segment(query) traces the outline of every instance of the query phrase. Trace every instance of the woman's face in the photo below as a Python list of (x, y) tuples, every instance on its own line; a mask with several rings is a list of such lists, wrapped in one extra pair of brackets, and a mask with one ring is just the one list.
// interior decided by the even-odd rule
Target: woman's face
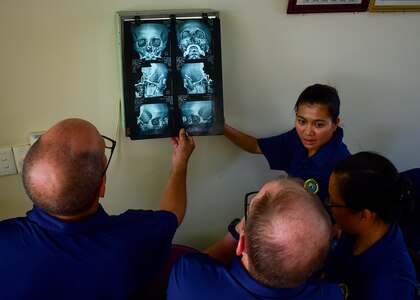
[(351, 233), (357, 233), (358, 223), (358, 213), (353, 211), (351, 208), (345, 207), (348, 204), (343, 201), (340, 192), (339, 187), (339, 183), (337, 177), (334, 173), (330, 176), (329, 183), (329, 204), (333, 206), (331, 208), (333, 217), (340, 228), (344, 231)]
[(298, 108), (295, 121), (295, 126), (300, 139), (304, 146), (308, 151), (308, 156), (310, 157), (332, 138), (333, 134), (337, 127), (339, 122), (339, 119), (334, 123), (329, 113), (328, 107), (326, 105), (318, 104), (311, 104), (303, 103)]

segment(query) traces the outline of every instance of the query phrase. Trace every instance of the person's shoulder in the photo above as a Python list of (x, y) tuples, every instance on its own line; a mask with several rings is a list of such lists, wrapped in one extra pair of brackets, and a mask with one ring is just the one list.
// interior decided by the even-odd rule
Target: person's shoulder
[(179, 283), (192, 282), (196, 282), (202, 280), (210, 281), (216, 279), (211, 275), (225, 273), (226, 270), (224, 266), (214, 259), (208, 255), (203, 253), (192, 253), (184, 255), (177, 259), (174, 264), (171, 273), (171, 278)]
[(300, 141), (299, 135), (298, 134), (296, 128), (293, 128), (279, 135), (280, 136), (286, 137), (290, 139)]
[(416, 299), (417, 289), (417, 283), (415, 278), (408, 278), (405, 276), (403, 276), (399, 273), (383, 273), (381, 274), (377, 274), (368, 278), (360, 288), (361, 293), (370, 297), (370, 299)]
[(12, 218), (0, 221), (0, 232), (10, 232), (16, 230), (20, 230), (18, 229), (27, 225), (29, 221), (28, 218), (24, 217), (14, 217), (16, 218)]
[(368, 274), (372, 274), (372, 280), (376, 278), (376, 279), (385, 281), (390, 280), (396, 280), (399, 278), (404, 278), (415, 283), (416, 279), (415, 278), (416, 276), (414, 268), (400, 230), (398, 226), (394, 225), (382, 239), (369, 249), (366, 253), (366, 260), (368, 260), (372, 263)]
[(303, 146), (301, 143), (300, 139), (295, 128), (294, 128), (287, 131), (277, 135), (261, 138), (258, 139), (258, 143), (262, 151), (264, 152), (263, 149), (271, 147), (278, 148), (288, 147), (292, 147)]
[(26, 222), (27, 218), (25, 217), (13, 217), (8, 219), (0, 220), (0, 226), (4, 226), (17, 224), (22, 222)]
[(333, 136), (333, 138), (331, 142), (326, 145), (330, 145), (330, 147), (334, 148), (334, 156), (335, 160), (340, 160), (346, 157), (351, 155), (346, 145), (343, 141), (344, 133), (343, 135), (343, 130), (341, 127), (337, 127), (336, 133)]
[(347, 147), (344, 143), (341, 143), (336, 149), (336, 150), (334, 153), (333, 158), (334, 162), (337, 162), (351, 155), (351, 154)]
[(347, 291), (346, 286), (340, 286), (336, 284), (320, 278), (318, 277), (312, 277), (306, 282), (307, 288), (307, 292), (311, 297), (311, 299), (330, 299), (334, 300), (338, 299), (343, 300)]
[(181, 256), (175, 263), (172, 272), (177, 274), (179, 276), (181, 275), (184, 279), (188, 277), (192, 280), (196, 280), (198, 278), (202, 276), (207, 277), (211, 274), (224, 274), (226, 271), (226, 266), (222, 264), (213, 258), (208, 255), (204, 253), (199, 252), (197, 253), (192, 253)]
[(217, 299), (224, 295), (225, 289), (224, 291), (225, 285), (229, 285), (229, 281), (225, 267), (206, 254), (200, 253), (182, 255), (175, 263), (169, 277), (169, 281), (167, 291), (167, 299)]
[[(328, 171), (331, 172), (334, 165), (343, 159), (351, 155), (345, 144), (341, 143), (337, 144), (329, 144), (325, 145), (317, 152), (318, 156), (318, 158)], [(331, 174), (328, 174), (328, 178), (329, 176)]]
[(400, 260), (401, 258), (405, 258), (409, 257), (408, 255), (408, 251), (406, 247), (400, 227), (398, 224), (393, 224), (390, 228), (386, 234), (382, 238), (378, 243), (378, 247), (377, 251), (382, 251), (387, 254), (388, 258), (392, 258)]
[(130, 228), (138, 228), (143, 231), (147, 228), (149, 228), (155, 232), (159, 231), (164, 230), (168, 232), (175, 232), (178, 226), (178, 221), (176, 216), (174, 213), (162, 210), (155, 211), (151, 210), (135, 210), (131, 209), (119, 215), (110, 216), (110, 220), (106, 223), (110, 226), (124, 227), (128, 226)]
[[(24, 217), (17, 217), (15, 218), (7, 219), (0, 222), (0, 249), (3, 249), (4, 245), (6, 248), (10, 245), (15, 243), (15, 242), (19, 243), (31, 237), (32, 235), (37, 229), (32, 226), (37, 226), (36, 224), (32, 224), (28, 218)], [(11, 249), (9, 246), (9, 250)]]
[(171, 219), (176, 218), (175, 214), (171, 212), (163, 210), (144, 210), (140, 209), (138, 210), (132, 209), (130, 209), (125, 212), (117, 216), (112, 216), (117, 219), (134, 220), (138, 220), (140, 219), (145, 221), (146, 222), (155, 219)]
[(204, 253), (198, 252), (196, 253), (190, 253), (182, 256), (177, 260), (176, 265), (182, 266), (186, 266), (198, 268), (213, 268), (221, 266), (221, 264), (215, 260), (215, 259)]
[[(390, 274), (393, 276), (409, 277), (413, 278), (416, 276), (415, 271), (413, 265), (404, 241), (400, 239), (387, 244), (383, 245), (382, 249), (377, 249), (383, 251), (383, 255), (381, 259), (385, 263), (378, 265), (378, 269), (385, 274)], [(380, 254), (377, 256), (380, 257)]]

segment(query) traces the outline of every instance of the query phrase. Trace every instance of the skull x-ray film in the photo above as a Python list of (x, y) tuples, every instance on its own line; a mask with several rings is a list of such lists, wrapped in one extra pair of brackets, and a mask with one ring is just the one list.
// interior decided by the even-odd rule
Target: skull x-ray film
[(183, 126), (187, 131), (192, 133), (204, 131), (208, 130), (213, 124), (214, 114), (215, 116), (213, 101), (209, 100), (205, 100), (203, 101), (198, 101), (184, 102), (181, 106), (181, 111)]
[(131, 27), (131, 31), (133, 40), (133, 46), (135, 50), (138, 54), (140, 59), (149, 60), (154, 60), (161, 59), (168, 44), (169, 32), (168, 26), (166, 24), (156, 23), (141, 23), (137, 24), (134, 22)]
[[(150, 66), (145, 66), (141, 68), (141, 77), (135, 85), (135, 98), (143, 98), (160, 97), (165, 95), (165, 92), (165, 91), (169, 91), (167, 84), (168, 80), (168, 68), (166, 64), (160, 63), (151, 63)], [(168, 92), (166, 94), (170, 94)]]
[(182, 81), (183, 86), (188, 94), (207, 94), (205, 93), (212, 94), (213, 92), (213, 80), (210, 76), (204, 69), (204, 63), (189, 63), (182, 65), (180, 69)]
[(127, 136), (134, 140), (176, 136), (181, 128), (185, 128), (190, 135), (222, 135), (224, 123), (220, 31), (219, 12), (211, 10), (188, 10), (190, 11), (146, 12), (118, 12), (118, 30), (120, 46), (120, 66), (122, 86), (123, 114)]
[(209, 54), (209, 50), (211, 49), (211, 45), (212, 36), (209, 25), (205, 22), (201, 20), (186, 20), (181, 22), (179, 22), (176, 30), (177, 34), (177, 41), (179, 49), (182, 51), (182, 56), (187, 59), (196, 60), (204, 57)]
[(137, 123), (139, 126), (141, 131), (145, 135), (164, 135), (168, 129), (169, 121), (169, 111), (167, 103), (156, 103), (154, 104), (145, 104), (141, 105), (139, 111), (139, 115), (137, 119)]

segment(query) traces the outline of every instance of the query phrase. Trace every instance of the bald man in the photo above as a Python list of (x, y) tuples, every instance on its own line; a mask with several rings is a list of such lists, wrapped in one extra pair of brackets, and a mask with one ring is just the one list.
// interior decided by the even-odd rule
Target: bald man
[[(219, 243), (207, 250), (207, 254), (191, 254), (180, 258), (173, 267), (167, 291), (168, 299), (181, 299), (185, 300), (196, 299), (308, 299), (343, 299), (343, 293), (338, 286), (310, 276), (319, 269), (329, 249), (331, 226), (328, 216), (317, 197), (303, 189), (303, 183), (294, 179), (282, 178), (265, 184), (251, 202), (247, 219), (236, 226), (239, 231), (239, 242), (229, 232)], [(231, 252), (236, 251), (236, 256), (227, 264), (226, 250)]]
[(119, 216), (109, 216), (98, 202), (105, 195), (107, 159), (104, 139), (92, 123), (79, 119), (67, 119), (51, 127), (30, 149), (25, 159), (23, 169), (23, 183), (26, 191), (33, 204), (33, 208), (23, 217), (0, 221), (0, 299), (127, 299), (148, 282), (157, 272), (167, 257), (173, 237), (185, 214), (186, 202), (186, 177), (188, 160), (195, 147), (193, 139), (182, 129), (177, 137), (172, 139), (173, 148), (172, 168), (167, 185), (162, 197), (159, 211), (129, 210)]

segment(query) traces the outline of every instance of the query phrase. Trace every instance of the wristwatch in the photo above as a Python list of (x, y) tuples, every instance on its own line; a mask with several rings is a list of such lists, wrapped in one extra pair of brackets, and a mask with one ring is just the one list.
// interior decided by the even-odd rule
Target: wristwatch
[(228, 230), (230, 234), (231, 234), (234, 239), (239, 240), (239, 234), (236, 230), (236, 226), (241, 220), (239, 218), (235, 218), (228, 226)]

